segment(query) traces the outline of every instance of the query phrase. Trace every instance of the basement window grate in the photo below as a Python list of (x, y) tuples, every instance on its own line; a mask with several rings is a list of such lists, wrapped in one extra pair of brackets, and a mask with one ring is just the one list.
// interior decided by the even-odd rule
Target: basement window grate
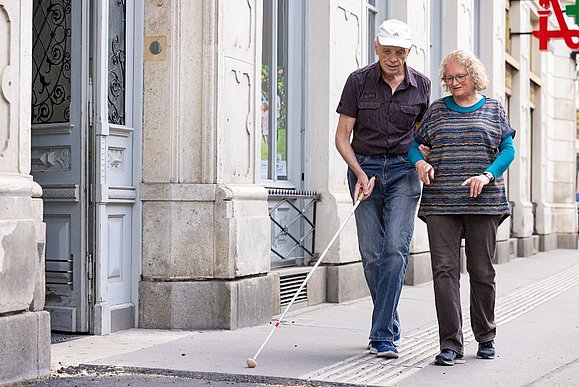
[(273, 267), (309, 265), (310, 260), (318, 258), (315, 249), (316, 205), (320, 199), (320, 195), (314, 191), (302, 191), (290, 189), (268, 189), (269, 214), (271, 221), (271, 253)]
[[(280, 305), (283, 307), (288, 305), (301, 285), (304, 281), (307, 276), (307, 273), (300, 274), (296, 274), (280, 276)], [(300, 292), (297, 297), (295, 303), (302, 302), (307, 302), (307, 283)]]

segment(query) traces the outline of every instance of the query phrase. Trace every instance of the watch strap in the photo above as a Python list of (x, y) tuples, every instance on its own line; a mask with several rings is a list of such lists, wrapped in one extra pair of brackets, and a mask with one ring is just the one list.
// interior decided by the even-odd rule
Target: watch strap
[(490, 182), (493, 182), (495, 180), (494, 175), (490, 172), (487, 171), (483, 172), (483, 174), (484, 175), (488, 178)]

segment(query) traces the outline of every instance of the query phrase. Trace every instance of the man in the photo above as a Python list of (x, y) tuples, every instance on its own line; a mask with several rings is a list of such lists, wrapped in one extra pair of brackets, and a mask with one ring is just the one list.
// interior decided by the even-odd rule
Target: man
[[(372, 324), (369, 337), (370, 341), (369, 349), (379, 357), (398, 358), (398, 351), (394, 345), (400, 338), (400, 326), (397, 309), (406, 270), (417, 205), (421, 190), (419, 178), (407, 157), (407, 152), (413, 139), (413, 130), (429, 106), (430, 92), (429, 78), (405, 64), (413, 44), (408, 24), (392, 18), (382, 23), (378, 30), (375, 45), (378, 62), (357, 70), (350, 75), (344, 87), (337, 111), (340, 115), (335, 137), (337, 149), (348, 165), (348, 180), (352, 197), (356, 198), (363, 192), (363, 200), (355, 214), (359, 245), (365, 276), (373, 301)], [(375, 184), (368, 181), (371, 176), (376, 176)], [(352, 143), (349, 138), (353, 132)]]

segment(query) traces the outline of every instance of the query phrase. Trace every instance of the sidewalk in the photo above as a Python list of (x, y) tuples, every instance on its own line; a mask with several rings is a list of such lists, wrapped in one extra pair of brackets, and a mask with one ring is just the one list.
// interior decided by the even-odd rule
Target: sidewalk
[[(579, 385), (579, 250), (555, 250), (528, 258), (519, 258), (497, 267), (497, 293), (496, 318), (498, 335), (496, 340), (497, 358), (493, 360), (480, 360), (475, 357), (476, 347), (467, 316), (464, 323), (466, 363), (452, 367), (441, 367), (430, 364), (438, 351), (438, 336), (431, 283), (413, 287), (404, 287), (399, 309), (403, 328), (400, 358), (395, 360), (378, 359), (366, 350), (372, 300), (368, 298), (341, 304), (325, 304), (289, 312), (283, 324), (277, 329), (258, 358), (256, 368), (251, 369), (246, 366), (246, 359), (253, 356), (271, 330), (271, 324), (231, 331), (174, 331), (133, 329), (104, 336), (91, 336), (52, 345), (52, 372), (72, 365), (115, 366), (160, 369), (166, 374), (188, 372), (217, 380), (225, 374), (232, 374), (246, 382), (265, 382), (308, 385), (345, 383), (367, 385), (425, 386), (452, 385), (489, 386), (557, 386)], [(463, 315), (468, 316), (468, 278), (463, 274), (462, 283)]]

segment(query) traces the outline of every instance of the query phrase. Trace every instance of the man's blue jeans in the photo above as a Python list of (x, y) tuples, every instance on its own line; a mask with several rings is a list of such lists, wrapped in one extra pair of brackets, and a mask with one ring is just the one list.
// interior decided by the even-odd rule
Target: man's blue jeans
[[(356, 155), (359, 164), (369, 177), (376, 176), (375, 186), (370, 197), (361, 203), (355, 213), (359, 246), (366, 280), (370, 291), (374, 306), (372, 317), (372, 324), (369, 339), (375, 341), (394, 341), (394, 338), (400, 336), (400, 325), (397, 308), (403, 284), (414, 227), (417, 205), (420, 197), (421, 187), (418, 175), (406, 156), (388, 156), (384, 155), (370, 156)], [(351, 194), (353, 197), (357, 176), (349, 169), (348, 179)]]

